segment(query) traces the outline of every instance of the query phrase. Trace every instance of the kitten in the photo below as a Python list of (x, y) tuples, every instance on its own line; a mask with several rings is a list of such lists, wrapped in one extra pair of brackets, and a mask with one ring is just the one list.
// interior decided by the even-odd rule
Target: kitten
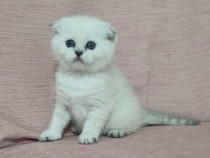
[(183, 117), (178, 117), (171, 115), (150, 110), (142, 107), (128, 82), (124, 76), (113, 63), (112, 60), (115, 50), (115, 46), (117, 41), (117, 36), (116, 32), (111, 25), (98, 19), (86, 16), (77, 15), (77, 16), (62, 18), (54, 22), (51, 27), (55, 30), (55, 35), (52, 40), (51, 43), (55, 59), (58, 63), (57, 71), (55, 75), (56, 80), (55, 85), (55, 103), (54, 112), (50, 123), (48, 129), (43, 132), (38, 140), (43, 141), (53, 141), (61, 139), (63, 131), (70, 120), (72, 122), (71, 131), (74, 133), (79, 135), (79, 143), (88, 144), (98, 142), (100, 134), (118, 138), (135, 132), (145, 125), (154, 125), (158, 124), (171, 125), (194, 125), (199, 123), (197, 120)]

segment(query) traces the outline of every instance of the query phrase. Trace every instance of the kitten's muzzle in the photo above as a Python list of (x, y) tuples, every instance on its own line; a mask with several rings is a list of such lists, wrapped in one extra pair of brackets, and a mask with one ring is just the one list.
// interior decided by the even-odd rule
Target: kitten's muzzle
[(83, 63), (83, 60), (79, 57), (84, 53), (81, 51), (75, 51), (76, 56), (74, 60), (74, 62), (78, 61)]
[(75, 53), (79, 59), (79, 57), (84, 53), (81, 51), (76, 51)]

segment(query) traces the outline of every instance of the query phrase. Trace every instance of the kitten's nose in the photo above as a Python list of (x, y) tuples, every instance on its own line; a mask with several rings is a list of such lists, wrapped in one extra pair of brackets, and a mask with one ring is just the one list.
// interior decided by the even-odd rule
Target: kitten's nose
[(74, 53), (78, 56), (76, 57), (79, 57), (84, 53), (81, 51), (77, 51)]

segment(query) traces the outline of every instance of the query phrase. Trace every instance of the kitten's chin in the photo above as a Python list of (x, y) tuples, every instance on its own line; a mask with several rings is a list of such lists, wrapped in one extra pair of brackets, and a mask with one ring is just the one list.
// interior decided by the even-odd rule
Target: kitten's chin
[(72, 63), (70, 68), (72, 68), (70, 69), (76, 72), (87, 72), (89, 66), (88, 65), (84, 60), (80, 59), (74, 59)]

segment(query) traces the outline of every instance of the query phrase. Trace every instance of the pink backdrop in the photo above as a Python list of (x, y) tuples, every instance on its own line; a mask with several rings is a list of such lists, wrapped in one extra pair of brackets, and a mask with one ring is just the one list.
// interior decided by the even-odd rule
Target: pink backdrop
[(0, 10), (0, 146), (4, 147), (13, 145), (21, 141), (22, 138), (38, 138), (39, 134), (46, 126), (50, 118), (53, 105), (53, 66), (52, 55), (49, 43), (52, 35), (49, 25), (52, 21), (64, 16), (70, 16), (76, 14), (85, 14), (98, 17), (111, 23), (117, 30), (119, 37), (119, 41), (116, 51), (116, 62), (126, 75), (145, 106), (158, 110), (188, 116), (194, 117), (203, 121), (210, 121), (210, 2), (206, 0), (193, 1), (189, 0), (178, 0), (174, 1), (166, 0), (134, 0), (130, 1), (124, 0), (115, 0), (111, 1), (99, 0), (35, 0), (22, 0), (6, 1), (1, 1)]

